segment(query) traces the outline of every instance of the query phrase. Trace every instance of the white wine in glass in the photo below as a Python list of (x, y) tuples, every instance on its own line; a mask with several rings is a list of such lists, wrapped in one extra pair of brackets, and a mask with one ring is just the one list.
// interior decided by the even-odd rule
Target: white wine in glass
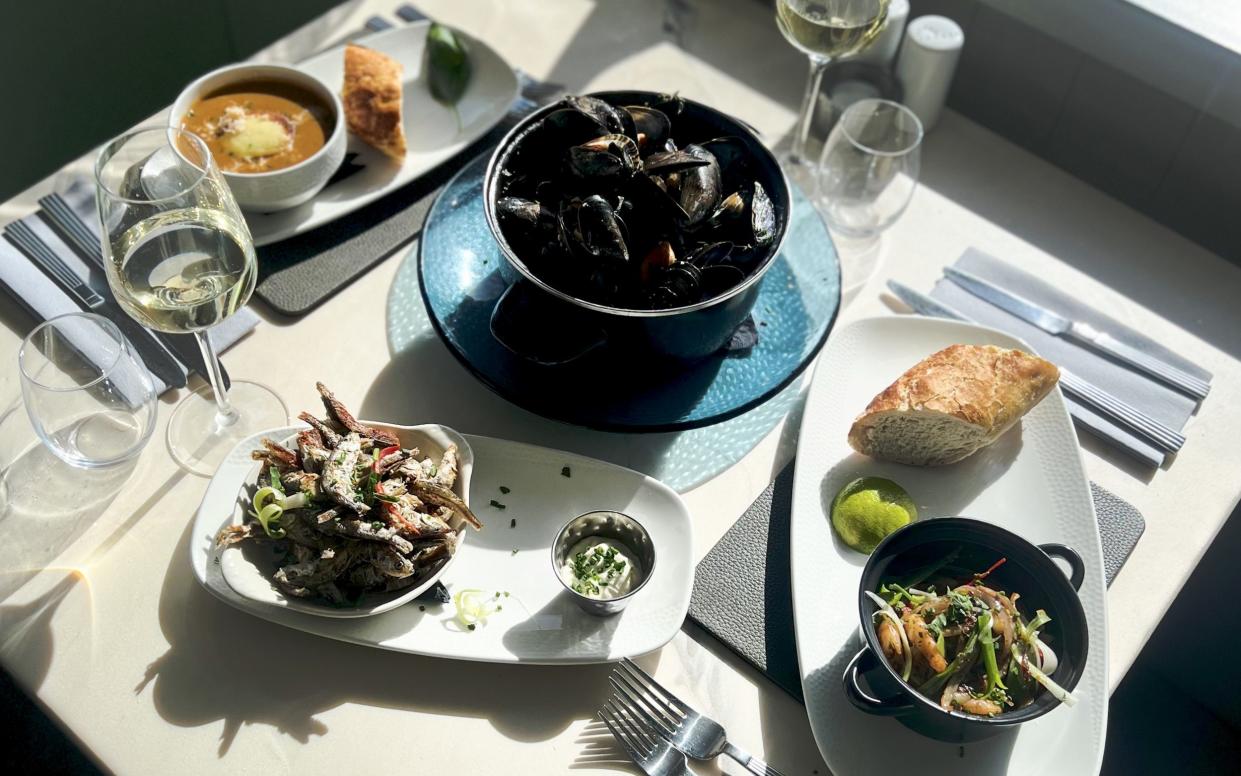
[(877, 37), (886, 20), (889, 0), (777, 0), (777, 23), (781, 32), (790, 43), (808, 55), (810, 62), (810, 72), (790, 151), (783, 159), (787, 173), (809, 193), (808, 183), (813, 180), (813, 161), (806, 158), (806, 143), (824, 71), (831, 60), (859, 52)]
[(162, 332), (195, 334), (208, 367), (210, 385), (186, 397), (174, 410), (166, 432), (170, 451), (181, 466), (200, 474), (211, 474), (236, 443), (257, 431), (287, 424), (287, 407), (271, 389), (255, 382), (235, 381), (227, 391), (208, 330), (246, 305), (256, 283), (257, 263), (252, 238), (237, 205), (205, 143), (195, 135), (175, 128), (144, 129), (114, 140), (103, 149), (96, 164), (97, 203), (103, 230), (103, 243), (109, 285), (124, 311), (143, 325)]
[(113, 253), (119, 301), (130, 315), (150, 328), (169, 333), (193, 332), (213, 326), (238, 310), (249, 297), (255, 283), (255, 260), (243, 226), (222, 211), (203, 208), (185, 208), (160, 213), (130, 226), (116, 238)]

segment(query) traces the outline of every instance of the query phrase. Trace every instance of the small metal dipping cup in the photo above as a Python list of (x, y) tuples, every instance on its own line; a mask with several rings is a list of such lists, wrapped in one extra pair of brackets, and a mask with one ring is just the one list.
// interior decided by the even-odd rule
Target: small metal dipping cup
[[(641, 591), (654, 572), (655, 560), (655, 550), (648, 532), (638, 521), (622, 513), (608, 510), (586, 512), (570, 520), (559, 532), (551, 548), (551, 561), (554, 573), (577, 604), (588, 613), (599, 616), (613, 615), (623, 610), (634, 596)], [(562, 576), (561, 570), (569, 558), (569, 552), (579, 541), (596, 536), (611, 539), (628, 549), (641, 568), (642, 576), (628, 593), (620, 597), (609, 599), (596, 599), (585, 596), (572, 589), (571, 583)]]

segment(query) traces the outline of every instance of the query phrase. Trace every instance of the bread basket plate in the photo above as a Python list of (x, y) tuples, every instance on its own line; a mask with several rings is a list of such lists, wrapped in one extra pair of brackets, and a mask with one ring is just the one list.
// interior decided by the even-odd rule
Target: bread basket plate
[[(607, 662), (656, 650), (677, 634), (686, 614), (693, 585), (693, 533), (688, 510), (678, 495), (664, 484), (632, 470), (574, 454), (487, 437), (460, 435), (473, 454), (473, 468), (468, 481), (468, 502), (485, 526), (480, 532), (470, 529), (440, 579), (451, 594), (469, 588), (502, 594), (502, 608), (471, 632), (455, 623), (455, 606), (409, 601), (367, 617), (327, 617), (262, 600), (263, 590), (242, 596), (225, 578), (214, 536), (233, 520), (243, 486), (253, 480), (257, 467), (248, 455), (264, 435), (280, 440), (302, 429), (296, 425), (252, 435), (232, 451), (210, 482), (194, 521), (189, 557), (195, 577), (213, 595), (232, 606), (266, 620), (309, 633), (358, 644), (415, 654), (491, 662), (557, 664)], [(660, 559), (650, 579), (622, 613), (606, 618), (581, 611), (551, 569), (550, 548), (560, 528), (573, 516), (599, 509), (615, 510), (633, 516), (648, 530)], [(410, 427), (373, 423), (395, 430), (403, 440)]]
[[(802, 423), (793, 492), (791, 538), (791, 581), (798, 654), (807, 711), (819, 749), (835, 775), (907, 771), (913, 763), (920, 776), (963, 772), (998, 774), (1096, 773), (1101, 767), (1107, 716), (1107, 632), (1103, 557), (1089, 485), (1082, 463), (1074, 429), (1059, 389), (1053, 391), (1016, 426), (989, 447), (954, 465), (924, 468), (882, 462), (854, 453), (845, 439), (852, 422), (873, 397), (921, 359), (951, 344), (994, 345), (1031, 351), (1026, 344), (1002, 332), (972, 324), (915, 316), (887, 316), (856, 321), (833, 334), (819, 358)], [(938, 742), (913, 732), (893, 718), (868, 715), (852, 707), (840, 684), (847, 662), (861, 647), (855, 602), (865, 557), (835, 539), (827, 513), (833, 497), (844, 484), (860, 476), (888, 477), (904, 486), (917, 504), (920, 517), (967, 516), (997, 524), (1035, 543), (1059, 542), (1074, 548), (1085, 561), (1087, 573), (1079, 594), (1086, 614), (1090, 640), (1086, 669), (1074, 693), (1079, 701), (1074, 707), (1061, 706), (1040, 718), (983, 741), (961, 745)]]
[[(340, 174), (308, 202), (295, 208), (269, 213), (245, 213), (255, 245), (265, 245), (305, 232), (342, 217), (399, 188), (441, 164), (484, 135), (504, 117), (519, 91), (515, 71), (486, 43), (457, 31), (469, 45), (473, 72), (469, 86), (454, 111), (431, 98), (423, 68), (425, 41), (430, 22), (426, 20), (386, 30), (355, 41), (391, 57), (403, 66), (402, 116), (408, 149), (403, 163), (395, 163), (350, 133), (347, 153)], [(309, 58), (296, 66), (339, 91), (343, 83), (343, 46), (338, 46)]]

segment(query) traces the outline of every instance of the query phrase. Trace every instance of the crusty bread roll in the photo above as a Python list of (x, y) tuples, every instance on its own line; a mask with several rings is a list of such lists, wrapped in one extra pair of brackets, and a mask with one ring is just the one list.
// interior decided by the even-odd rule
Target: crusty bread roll
[(952, 345), (919, 362), (873, 399), (851, 427), (847, 440), (856, 451), (876, 458), (905, 464), (929, 466), (956, 463), (995, 441), (1049, 393), (1058, 381), (1059, 371), (1053, 363), (1021, 351), (989, 346)]
[(379, 52), (354, 44), (348, 44), (345, 49), (344, 62), (344, 82), (342, 97), (348, 129), (362, 140), (398, 161), (402, 161), (406, 153), (406, 140), (403, 129), (401, 105), (402, 93), (402, 66), (398, 62)]

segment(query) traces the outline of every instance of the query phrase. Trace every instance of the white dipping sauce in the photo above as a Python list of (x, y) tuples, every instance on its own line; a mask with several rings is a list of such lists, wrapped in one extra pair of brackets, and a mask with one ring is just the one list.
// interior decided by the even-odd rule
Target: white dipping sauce
[(560, 571), (562, 578), (576, 592), (588, 598), (603, 600), (618, 598), (630, 592), (642, 577), (642, 569), (630, 556), (630, 551), (621, 543), (608, 537), (592, 536), (580, 541), (569, 550), (566, 561)]

